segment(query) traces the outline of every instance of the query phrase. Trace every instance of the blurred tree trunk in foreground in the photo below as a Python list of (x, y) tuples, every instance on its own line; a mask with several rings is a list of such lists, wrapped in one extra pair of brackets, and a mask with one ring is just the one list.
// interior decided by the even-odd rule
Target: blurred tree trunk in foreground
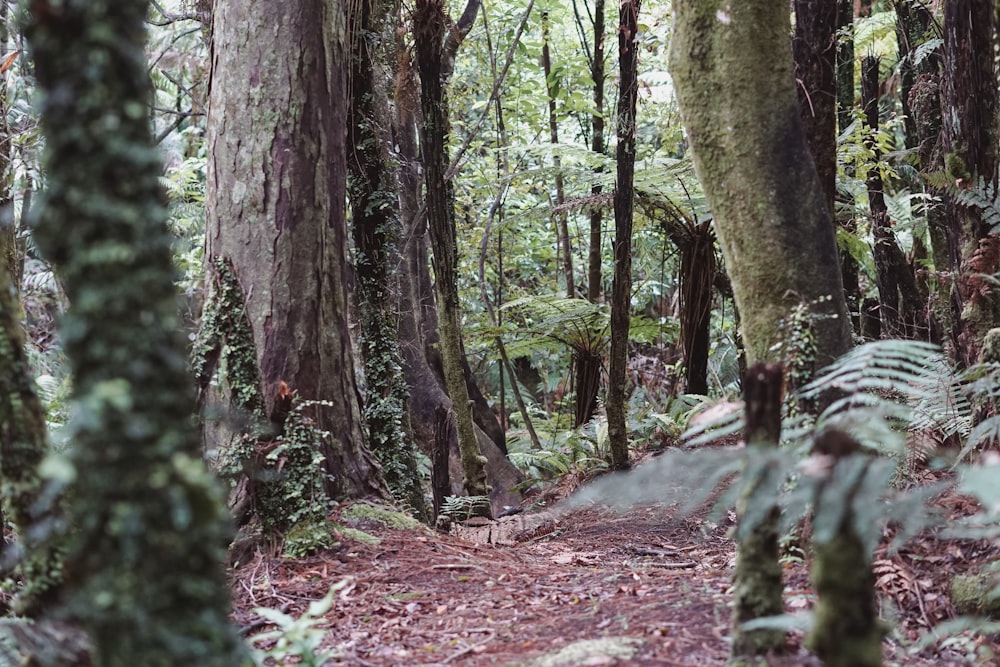
[(94, 643), (94, 663), (105, 666), (173, 667), (184, 664), (226, 667), (242, 664), (245, 650), (229, 623), (226, 585), (222, 566), (226, 534), (221, 493), (204, 464), (192, 418), (194, 404), (175, 287), (171, 243), (159, 180), (162, 168), (151, 138), (148, 106), (151, 90), (143, 48), (148, 2), (141, 0), (94, 0), (59, 4), (33, 0), (26, 29), (35, 60), (38, 83), (44, 94), (41, 105), (48, 187), (35, 234), (39, 250), (60, 269), (71, 305), (60, 329), (74, 379), (70, 458), (75, 472), (71, 487), (70, 532), (67, 541), (65, 597), (51, 614), (76, 619), (88, 630)]

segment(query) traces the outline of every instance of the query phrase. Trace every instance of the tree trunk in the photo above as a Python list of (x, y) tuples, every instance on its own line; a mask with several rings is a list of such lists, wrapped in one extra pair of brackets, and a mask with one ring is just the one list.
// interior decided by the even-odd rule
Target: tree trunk
[(237, 283), (242, 287), (266, 416), (273, 414), (282, 381), (301, 398), (324, 401), (307, 409), (319, 429), (332, 434), (321, 443), (329, 496), (385, 495), (386, 491), (378, 466), (365, 446), (347, 317), (345, 189), (346, 55), (345, 20), (341, 3), (316, 0), (250, 6), (230, 0), (217, 0), (213, 18), (213, 64), (208, 123), (207, 256), (211, 272), (217, 258), (231, 263)]
[(836, 153), (837, 97), (837, 0), (794, 0), (795, 30), (793, 41), (793, 54), (800, 113), (806, 140), (813, 158), (832, 220), (836, 190), (837, 157)]
[[(873, 138), (868, 138), (865, 145), (874, 157), (868, 172), (867, 185), (870, 209), (872, 216), (873, 252), (880, 303), (881, 333), (890, 337), (927, 339), (927, 326), (921, 326), (923, 304), (911, 269), (897, 243), (892, 229), (884, 196), (884, 187), (879, 166), (880, 152)], [(879, 123), (878, 100), (879, 78), (879, 58), (867, 57), (862, 61), (862, 101), (867, 125), (872, 137), (878, 130)]]
[[(837, 0), (836, 94), (837, 100), (837, 133), (844, 133), (852, 123), (855, 106), (855, 85), (854, 8), (852, 0)], [(860, 332), (863, 316), (861, 309), (861, 293), (858, 262), (846, 249), (840, 253), (840, 266), (847, 307), (850, 314), (854, 330)], [(853, 196), (844, 194), (841, 198), (842, 219), (835, 218), (835, 224), (844, 230), (845, 234), (856, 235), (857, 227), (853, 212), (855, 208)]]
[(60, 269), (71, 305), (61, 325), (64, 349), (74, 380), (71, 461), (75, 476), (67, 493), (73, 497), (65, 540), (68, 577), (56, 615), (79, 620), (94, 644), (94, 664), (111, 666), (140, 665), (153, 667), (189, 664), (229, 667), (250, 659), (230, 624), (224, 571), (225, 512), (219, 490), (202, 462), (199, 440), (193, 426), (194, 404), (175, 287), (171, 245), (160, 183), (162, 165), (151, 135), (147, 110), (152, 91), (142, 46), (150, 3), (140, 0), (52, 4), (33, 1), (25, 32), (32, 46), (38, 83), (45, 97), (41, 106), (48, 188), (34, 231), (39, 250)]
[(35, 617), (57, 592), (61, 582), (62, 564), (53, 547), (52, 540), (41, 541), (32, 534), (49, 532), (51, 528), (32, 531), (32, 527), (52, 522), (61, 512), (56, 499), (48, 498), (37, 468), (49, 451), (45, 410), (34, 390), (34, 381), (25, 351), (25, 336), (21, 321), (22, 307), (8, 271), (13, 267), (0, 267), (0, 460), (2, 464), (2, 491), (4, 516), (10, 520), (16, 530), (19, 547), (24, 553), (24, 559), (19, 565), (19, 574), (23, 581), (15, 607), (19, 615)]
[(386, 91), (377, 85), (378, 79), (375, 62), (388, 60), (388, 53), (376, 45), (378, 36), (389, 44), (388, 4), (380, 0), (363, 0), (353, 7), (356, 15), (350, 15), (351, 65), (349, 86), (351, 107), (348, 116), (348, 167), (358, 309), (361, 317), (361, 350), (364, 361), (366, 388), (363, 407), (366, 441), (380, 462), (387, 484), (395, 497), (410, 508), (416, 516), (426, 518), (426, 511), (414, 452), (407, 405), (407, 390), (398, 343), (398, 287), (392, 271), (398, 263), (397, 245), (400, 233), (399, 202), (396, 191), (398, 185), (387, 155), (387, 139), (388, 113)]
[(609, 357), (609, 384), (606, 404), (611, 468), (617, 470), (627, 468), (629, 464), (628, 437), (626, 422), (626, 371), (629, 337), (632, 273), (631, 267), (632, 251), (631, 247), (634, 203), (635, 127), (637, 98), (638, 38), (638, 26), (639, 0), (623, 0), (620, 6), (619, 41), (620, 69), (620, 82), (617, 117), (617, 177), (614, 201), (615, 214), (614, 273), (611, 308), (611, 343)]
[[(400, 275), (399, 333), (404, 372), (410, 392), (408, 407), (415, 440), (425, 454), (433, 457), (440, 409), (451, 410), (451, 403), (429, 361), (438, 340), (437, 314), (430, 275), (425, 226), (421, 220), (419, 209), (421, 181), (417, 145), (417, 119), (420, 103), (417, 86), (408, 51), (398, 44), (395, 98), (394, 137), (400, 156), (399, 171), (401, 219), (409, 221), (408, 233), (402, 249), (402, 269)], [(518, 505), (521, 495), (512, 489), (524, 480), (519, 471), (513, 466), (491, 438), (477, 430), (480, 449), (487, 460), (486, 471), (494, 513), (500, 513), (504, 507)], [(456, 429), (452, 426), (449, 430), (451, 452), (449, 456), (451, 495), (459, 495), (462, 491), (462, 474)]]
[[(594, 110), (591, 116), (591, 151), (602, 156), (605, 151), (604, 89), (605, 85), (604, 45), (605, 33), (605, 0), (594, 0), (593, 17), (593, 29), (594, 41), (590, 64), (593, 87)], [(575, 426), (579, 427), (591, 419), (597, 409), (603, 359), (600, 353), (574, 354), (575, 374)], [(603, 208), (595, 203), (589, 214), (589, 238), (587, 300), (596, 304), (602, 295), (602, 264)], [(602, 187), (597, 181), (600, 169), (595, 172), (595, 182), (591, 189), (591, 196), (596, 199), (602, 194)], [(576, 21), (581, 22), (580, 14), (576, 12)]]
[(558, 146), (559, 141), (556, 97), (551, 64), (549, 18), (548, 12), (543, 12), (542, 19), (543, 32), (542, 63), (546, 84), (548, 119), (550, 138), (553, 148), (554, 185), (556, 190), (554, 219), (557, 235), (558, 255), (561, 259), (563, 276), (565, 281), (567, 297), (574, 298), (576, 294), (572, 257), (572, 250), (568, 227), (567, 214), (561, 208), (565, 201), (565, 188)]
[[(821, 523), (820, 514), (826, 513), (823, 523), (829, 525), (831, 514), (839, 519), (822, 541), (814, 534), (814, 561), (811, 578), (818, 597), (813, 627), (806, 644), (829, 667), (880, 667), (882, 663), (882, 640), (885, 633), (879, 620), (870, 552), (858, 530), (855, 494), (865, 486), (866, 477), (873, 475), (871, 458), (857, 453), (861, 447), (850, 435), (829, 428), (817, 435), (812, 454), (832, 458), (833, 465), (826, 478), (820, 481), (813, 503), (817, 526)], [(835, 479), (840, 486), (847, 480), (854, 480), (845, 491), (829, 492), (823, 487)], [(888, 479), (882, 479), (879, 486), (884, 486)]]
[(680, 246), (681, 264), (679, 275), (681, 298), (681, 337), (685, 367), (685, 384), (687, 393), (702, 395), (708, 395), (708, 364), (711, 338), (712, 288), (716, 273), (715, 238), (710, 221), (697, 225), (691, 220), (690, 234), (685, 234), (684, 244)]
[[(13, 192), (14, 187), (13, 150), (14, 143), (9, 122), (10, 107), (6, 73), (0, 73), (0, 151), (0, 269), (6, 270), (16, 294), (20, 292), (21, 284), (21, 260), (17, 242), (17, 230)], [(9, 8), (7, 2), (1, 2), (0, 7), (0, 52), (6, 56), (9, 39)]]
[(671, 42), (671, 71), (697, 170), (712, 209), (741, 318), (742, 334), (750, 363), (768, 359), (780, 337), (780, 323), (797, 303), (805, 302), (816, 316), (814, 323), (819, 365), (830, 361), (850, 348), (851, 338), (834, 235), (825, 196), (803, 134), (792, 73), (788, 6), (763, 0), (730, 3), (719, 0), (678, 0), (674, 6), (674, 32)]
[[(780, 511), (776, 503), (777, 490), (766, 485), (767, 467), (758, 465), (744, 469), (737, 509), (738, 520), (743, 524), (738, 529), (738, 547), (733, 585), (734, 599), (731, 654), (733, 662), (779, 649), (784, 645), (784, 633), (773, 630), (743, 631), (742, 624), (754, 619), (778, 615), (784, 612), (781, 566), (778, 561), (778, 525)], [(783, 377), (781, 365), (756, 363), (747, 371), (744, 383), (745, 411), (745, 440), (751, 453), (762, 459), (766, 450), (777, 448), (780, 439)], [(745, 526), (747, 507), (771, 502), (771, 510), (760, 513), (759, 523), (751, 526)]]
[(421, 83), (421, 107), (423, 114), (420, 137), (424, 161), (425, 202), (432, 249), (439, 322), (439, 344), (447, 391), (452, 400), (456, 418), (460, 454), (463, 467), (463, 484), (469, 496), (485, 496), (489, 491), (481, 452), (476, 437), (469, 395), (462, 368), (461, 335), (457, 286), (457, 252), (453, 184), (447, 177), (449, 124), (446, 86), (454, 51), (446, 47), (448, 21), (441, 0), (419, 0), (414, 17), (414, 32)]
[[(944, 72), (941, 95), (942, 108), (948, 111), (943, 115), (945, 166), (949, 181), (961, 189), (997, 184), (997, 80), (994, 62), (994, 8), (991, 3), (968, 0), (950, 0), (945, 3), (944, 26)], [(952, 330), (959, 363), (967, 365), (975, 364), (985, 333), (1000, 322), (1000, 294), (985, 276), (992, 276), (1000, 270), (1000, 237), (992, 233), (980, 210), (959, 205), (955, 198), (948, 196), (945, 200), (953, 267), (959, 272), (953, 297), (959, 324)]]

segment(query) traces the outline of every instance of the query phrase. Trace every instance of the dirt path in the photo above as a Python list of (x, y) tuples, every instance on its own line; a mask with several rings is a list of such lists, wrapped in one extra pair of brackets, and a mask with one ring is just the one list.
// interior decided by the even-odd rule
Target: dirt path
[[(254, 607), (272, 607), (297, 616), (339, 581), (345, 582), (330, 612), (319, 625), (330, 632), (323, 645), (337, 649), (340, 660), (330, 664), (367, 666), (459, 665), (473, 667), (516, 665), (560, 666), (653, 665), (698, 667), (725, 664), (728, 648), (729, 587), (735, 551), (726, 536), (729, 525), (715, 526), (700, 518), (672, 519), (663, 508), (645, 508), (622, 515), (590, 509), (547, 523), (512, 546), (478, 545), (463, 539), (430, 531), (397, 531), (371, 524), (358, 527), (379, 537), (379, 545), (346, 540), (342, 549), (299, 560), (258, 557), (235, 572), (236, 620), (245, 626), (262, 627)], [(901, 638), (920, 635), (920, 626), (938, 622), (949, 614), (947, 598), (934, 592), (934, 581), (909, 566), (903, 553), (894, 560), (876, 560), (882, 589), (891, 595), (894, 586)], [(887, 664), (940, 666), (977, 664), (949, 653), (910, 658), (896, 640), (886, 643)], [(804, 566), (793, 563), (786, 570), (786, 599), (790, 611), (801, 611), (813, 603)], [(802, 637), (791, 635), (788, 654), (771, 665), (818, 665), (800, 646)], [(918, 598), (907, 600), (908, 581), (917, 581)], [(941, 571), (940, 562), (929, 565), (931, 573)], [(604, 638), (603, 645), (578, 644)], [(927, 563), (921, 555), (910, 563)]]

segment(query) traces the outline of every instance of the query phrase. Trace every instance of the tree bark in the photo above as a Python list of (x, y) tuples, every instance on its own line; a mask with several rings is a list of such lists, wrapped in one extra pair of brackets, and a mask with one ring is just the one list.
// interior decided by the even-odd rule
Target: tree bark
[[(591, 151), (602, 156), (605, 151), (605, 121), (604, 117), (605, 73), (605, 0), (594, 0), (593, 17), (593, 47), (590, 57), (590, 67), (593, 84), (593, 96), (594, 110), (591, 116)], [(589, 353), (574, 353), (575, 377), (575, 426), (579, 427), (590, 420), (596, 412), (600, 387), (603, 358), (601, 354)], [(596, 304), (602, 296), (602, 267), (603, 211), (601, 206), (595, 204), (589, 211), (589, 233), (587, 299)], [(602, 187), (597, 181), (601, 172), (599, 167), (595, 172), (595, 181), (591, 189), (591, 196), (596, 199), (602, 194)], [(574, 2), (575, 17), (583, 32), (581, 17)]]
[(364, 444), (347, 310), (345, 190), (346, 46), (344, 7), (334, 0), (296, 0), (286, 3), (248, 6), (231, 0), (218, 0), (213, 15), (213, 62), (208, 124), (207, 257), (211, 267), (217, 257), (231, 262), (236, 279), (243, 288), (266, 415), (272, 414), (282, 381), (301, 398), (325, 401), (308, 409), (319, 428), (331, 434), (322, 444), (329, 496), (386, 495), (379, 468)]
[(628, 349), (632, 283), (631, 250), (634, 205), (635, 127), (637, 98), (638, 38), (638, 26), (639, 0), (623, 0), (620, 6), (619, 36), (620, 80), (617, 119), (617, 176), (614, 200), (615, 215), (614, 272), (611, 308), (611, 343), (609, 357), (609, 382), (606, 406), (611, 468), (617, 470), (627, 468), (629, 464), (628, 437), (626, 422), (626, 370)]
[(151, 135), (147, 110), (152, 91), (142, 46), (149, 3), (142, 0), (99, 1), (55, 4), (38, 0), (31, 2), (26, 32), (32, 47), (39, 86), (45, 97), (41, 106), (48, 186), (34, 232), (40, 251), (60, 269), (71, 306), (61, 325), (64, 350), (74, 378), (71, 461), (75, 475), (68, 493), (72, 496), (65, 539), (67, 579), (63, 598), (51, 614), (80, 621), (94, 644), (94, 665), (164, 667), (184, 664), (229, 667), (250, 659), (230, 624), (223, 564), (226, 530), (221, 493), (202, 462), (199, 440), (193, 426), (194, 403), (173, 277), (172, 236), (167, 227), (160, 181), (162, 166)]
[(819, 364), (823, 365), (847, 350), (852, 342), (833, 229), (825, 197), (803, 134), (792, 73), (788, 6), (763, 0), (730, 3), (719, 0), (678, 0), (674, 7), (674, 29), (670, 57), (673, 79), (697, 170), (712, 209), (741, 318), (742, 334), (750, 363), (769, 359), (780, 336), (780, 324), (796, 303), (805, 302), (816, 316), (814, 323)]
[(794, 0), (795, 30), (793, 41), (793, 55), (800, 114), (806, 139), (815, 164), (832, 220), (836, 190), (837, 157), (836, 153), (837, 97), (837, 0)]
[[(778, 526), (780, 511), (776, 503), (776, 490), (765, 486), (766, 466), (744, 469), (740, 496), (737, 506), (738, 521), (744, 522), (750, 504), (771, 502), (770, 510), (761, 514), (762, 519), (754, 526), (740, 526), (733, 586), (734, 596), (731, 654), (733, 662), (779, 649), (784, 645), (784, 632), (772, 630), (743, 631), (742, 625), (754, 619), (782, 614), (784, 610), (781, 567), (778, 561)], [(757, 363), (750, 367), (744, 379), (745, 423), (745, 442), (758, 456), (770, 449), (777, 448), (780, 439), (783, 378), (783, 369), (779, 364)]]
[[(881, 157), (880, 152), (873, 138), (868, 138), (865, 145), (873, 156), (873, 163), (869, 168), (867, 182), (869, 205), (872, 217), (873, 252), (880, 303), (879, 309), (882, 333), (890, 337), (926, 339), (928, 332), (926, 326), (921, 326), (923, 303), (911, 269), (896, 241), (884, 196), (884, 188), (879, 165)], [(878, 131), (879, 123), (878, 99), (879, 79), (879, 58), (867, 56), (862, 63), (862, 102), (867, 126), (871, 137)]]
[[(994, 61), (994, 7), (989, 3), (966, 0), (950, 0), (945, 3), (944, 24), (944, 71), (941, 95), (942, 108), (947, 111), (943, 116), (945, 166), (948, 179), (959, 189), (976, 188), (982, 184), (997, 185), (997, 80)], [(983, 338), (988, 330), (1000, 324), (1000, 293), (985, 277), (1000, 271), (1000, 236), (993, 233), (978, 209), (960, 206), (952, 196), (945, 199), (953, 266), (958, 272), (956, 288), (952, 294), (959, 323), (952, 331), (959, 362), (967, 366), (976, 363)]]
[(543, 34), (542, 63), (546, 84), (548, 119), (550, 138), (553, 148), (554, 185), (556, 190), (554, 219), (557, 235), (558, 254), (561, 260), (567, 297), (576, 297), (571, 241), (568, 230), (567, 214), (561, 208), (565, 201), (565, 189), (561, 161), (557, 146), (559, 141), (556, 96), (552, 70), (550, 44), (549, 13), (545, 11), (542, 16)]
[(386, 90), (379, 84), (375, 62), (388, 60), (388, 54), (378, 43), (389, 43), (388, 4), (382, 0), (361, 0), (348, 18), (350, 23), (351, 63), (349, 86), (350, 104), (347, 126), (349, 190), (355, 256), (356, 298), (361, 319), (361, 350), (364, 361), (366, 386), (363, 407), (366, 441), (380, 462), (387, 483), (395, 498), (410, 508), (417, 517), (426, 518), (426, 510), (417, 467), (407, 405), (407, 389), (398, 342), (398, 286), (392, 271), (399, 259), (397, 248), (401, 228), (396, 178), (389, 161), (387, 139), (388, 115)]
[[(837, 34), (836, 63), (837, 131), (838, 135), (844, 133), (852, 123), (855, 106), (855, 83), (854, 8), (852, 0), (837, 0)], [(863, 315), (858, 261), (846, 250), (840, 252), (840, 266), (848, 311), (855, 331), (860, 332)], [(853, 214), (855, 207), (852, 195), (844, 195), (841, 200), (843, 213), (840, 219), (835, 218), (835, 224), (844, 230), (846, 234), (853, 235), (857, 234), (857, 224)]]
[[(421, 83), (421, 105), (423, 116), (420, 135), (424, 161), (425, 202), (432, 249), (440, 333), (439, 344), (447, 391), (452, 400), (456, 418), (460, 454), (463, 467), (463, 484), (469, 496), (485, 496), (489, 493), (483, 459), (476, 437), (469, 395), (462, 369), (461, 335), (457, 286), (457, 252), (453, 184), (446, 176), (448, 165), (448, 144), (449, 128), (446, 84), (451, 64), (461, 38), (455, 36), (462, 22), (451, 32), (446, 31), (448, 22), (441, 0), (419, 0), (414, 15), (414, 32)], [(465, 30), (470, 29), (475, 16), (473, 12)]]
[[(450, 410), (452, 403), (443, 387), (443, 381), (432, 368), (429, 360), (438, 339), (437, 313), (430, 274), (425, 225), (420, 214), (421, 175), (417, 144), (417, 128), (420, 103), (415, 74), (412, 69), (408, 50), (398, 43), (393, 125), (394, 143), (398, 146), (401, 219), (408, 221), (408, 232), (402, 248), (402, 267), (400, 275), (399, 333), (404, 372), (410, 393), (408, 407), (415, 440), (426, 455), (433, 457), (440, 409)], [(482, 454), (487, 458), (486, 471), (494, 514), (520, 502), (520, 494), (513, 490), (523, 479), (520, 473), (506, 458), (493, 439), (478, 431), (477, 436)], [(449, 456), (451, 496), (462, 493), (462, 475), (456, 430), (453, 426), (449, 431), (451, 452)]]

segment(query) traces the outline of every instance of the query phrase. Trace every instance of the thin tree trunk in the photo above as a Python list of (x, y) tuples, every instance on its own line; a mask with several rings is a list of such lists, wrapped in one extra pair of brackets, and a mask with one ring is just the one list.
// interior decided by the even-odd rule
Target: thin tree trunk
[(631, 248), (634, 204), (635, 128), (637, 98), (638, 40), (638, 26), (639, 0), (624, 0), (620, 6), (619, 43), (620, 65), (620, 83), (617, 118), (617, 180), (614, 200), (615, 210), (614, 276), (611, 309), (611, 345), (609, 361), (609, 383), (607, 401), (608, 434), (612, 469), (619, 470), (629, 466), (628, 435), (626, 425), (626, 371), (629, 336), (632, 272), (631, 268), (632, 252)]
[[(594, 44), (590, 57), (590, 67), (593, 84), (593, 96), (594, 110), (591, 116), (591, 151), (602, 156), (605, 150), (604, 90), (605, 86), (604, 42), (605, 36), (605, 0), (595, 0), (592, 18)], [(574, 352), (575, 379), (574, 384), (576, 394), (574, 415), (575, 426), (579, 427), (591, 419), (596, 411), (600, 387), (603, 357), (599, 350), (585, 353)], [(589, 234), (587, 300), (596, 304), (602, 296), (602, 270), (603, 208), (595, 203), (589, 212)], [(602, 187), (597, 180), (601, 171), (599, 167), (594, 174), (595, 182), (590, 190), (595, 201), (602, 193)], [(583, 36), (583, 20), (574, 1), (575, 18)]]
[[(420, 213), (421, 172), (417, 144), (417, 130), (420, 100), (415, 73), (412, 68), (409, 51), (397, 41), (397, 63), (393, 121), (394, 143), (398, 146), (401, 218), (408, 221), (409, 229), (401, 251), (403, 263), (400, 278), (399, 331), (404, 372), (410, 392), (409, 405), (410, 420), (416, 442), (428, 456), (433, 456), (439, 413), (441, 409), (450, 410), (452, 403), (442, 387), (443, 382), (431, 367), (430, 359), (438, 340), (437, 314), (430, 277), (425, 225)], [(524, 480), (521, 474), (508, 460), (492, 439), (480, 431), (477, 435), (482, 453), (487, 458), (486, 471), (494, 512), (499, 513), (504, 507), (518, 505), (521, 495), (513, 489)], [(451, 495), (460, 495), (462, 475), (456, 429), (449, 429), (452, 450), (449, 456), (450, 465)]]
[[(782, 614), (784, 610), (781, 567), (778, 561), (778, 523), (780, 512), (775, 502), (776, 490), (765, 485), (766, 467), (757, 466), (744, 470), (741, 493), (737, 508), (738, 521), (744, 523), (749, 505), (767, 502), (766, 494), (772, 494), (772, 508), (762, 513), (759, 522), (752, 526), (741, 525), (738, 530), (739, 536), (733, 586), (734, 592), (731, 654), (733, 662), (779, 649), (784, 645), (784, 632), (772, 630), (744, 631), (743, 624), (754, 619)], [(767, 450), (777, 448), (780, 439), (783, 375), (782, 367), (777, 364), (756, 363), (748, 370), (744, 382), (745, 412), (745, 440), (754, 455), (761, 458)]]
[(542, 58), (543, 73), (545, 77), (548, 100), (548, 122), (551, 142), (553, 146), (554, 183), (556, 190), (554, 219), (557, 233), (558, 254), (562, 262), (562, 270), (565, 283), (567, 296), (571, 298), (576, 295), (571, 242), (568, 230), (567, 214), (561, 208), (565, 202), (565, 189), (560, 157), (557, 146), (559, 141), (557, 111), (555, 92), (556, 88), (553, 81), (550, 47), (549, 15), (546, 11), (542, 16), (543, 35)]
[(793, 41), (793, 53), (800, 114), (806, 139), (813, 157), (832, 220), (836, 190), (837, 155), (836, 150), (837, 100), (837, 0), (794, 0), (795, 30)]
[(414, 452), (407, 405), (407, 390), (398, 343), (397, 287), (392, 268), (398, 264), (397, 244), (400, 232), (399, 207), (396, 178), (390, 166), (387, 149), (388, 110), (385, 90), (379, 87), (375, 62), (387, 59), (388, 54), (378, 47), (375, 37), (388, 35), (388, 4), (382, 0), (360, 0), (349, 31), (351, 41), (350, 110), (348, 117), (348, 160), (352, 229), (355, 248), (358, 310), (361, 316), (361, 350), (365, 368), (366, 389), (363, 407), (366, 441), (380, 462), (387, 483), (394, 496), (409, 507), (417, 517), (426, 517), (426, 511)]
[[(874, 140), (868, 139), (867, 147), (874, 157), (868, 172), (867, 187), (872, 220), (873, 240), (873, 251), (880, 302), (881, 329), (883, 334), (891, 337), (914, 338), (926, 338), (926, 327), (919, 327), (923, 304), (911, 269), (898, 245), (890, 223), (879, 166), (880, 154)], [(862, 64), (862, 102), (869, 131), (874, 135), (878, 130), (879, 116), (878, 110), (879, 58), (866, 57)]]
[(223, 569), (226, 513), (218, 487), (202, 462), (199, 439), (193, 425), (194, 401), (177, 303), (171, 245), (160, 182), (162, 164), (153, 143), (147, 110), (152, 91), (143, 50), (148, 1), (120, 0), (116, 2), (32, 3), (25, 32), (31, 43), (39, 86), (44, 95), (41, 120), (45, 141), (46, 196), (37, 219), (34, 238), (43, 255), (60, 269), (71, 305), (62, 322), (64, 348), (74, 380), (72, 401), (79, 406), (72, 421), (73, 446), (69, 450), (75, 477), (70, 488), (66, 566), (71, 573), (54, 614), (79, 620), (94, 644), (93, 664), (115, 666), (173, 667), (177, 665), (232, 667), (250, 659), (230, 623), (227, 589)]
[[(837, 0), (836, 90), (837, 122), (837, 134), (843, 134), (852, 123), (855, 106), (855, 85), (854, 8), (852, 0)], [(840, 253), (840, 265), (847, 309), (850, 315), (854, 331), (860, 332), (862, 319), (861, 308), (861, 293), (858, 262), (846, 249)], [(835, 218), (835, 224), (843, 229), (848, 235), (855, 235), (857, 231), (857, 224), (853, 214), (855, 207), (852, 195), (840, 195), (842, 218)]]
[[(488, 490), (481, 452), (476, 438), (469, 394), (463, 372), (457, 284), (457, 252), (453, 184), (446, 176), (448, 165), (448, 143), (449, 129), (446, 87), (451, 59), (461, 39), (453, 42), (452, 36), (461, 29), (447, 33), (448, 22), (441, 0), (418, 0), (413, 23), (421, 85), (421, 105), (423, 116), (420, 135), (424, 161), (425, 203), (432, 247), (440, 333), (439, 343), (446, 386), (455, 411), (460, 452), (464, 475), (463, 484), (469, 496), (486, 496)], [(464, 27), (466, 32), (471, 26), (475, 16), (474, 11)], [(469, 13), (467, 8), (463, 22)]]

